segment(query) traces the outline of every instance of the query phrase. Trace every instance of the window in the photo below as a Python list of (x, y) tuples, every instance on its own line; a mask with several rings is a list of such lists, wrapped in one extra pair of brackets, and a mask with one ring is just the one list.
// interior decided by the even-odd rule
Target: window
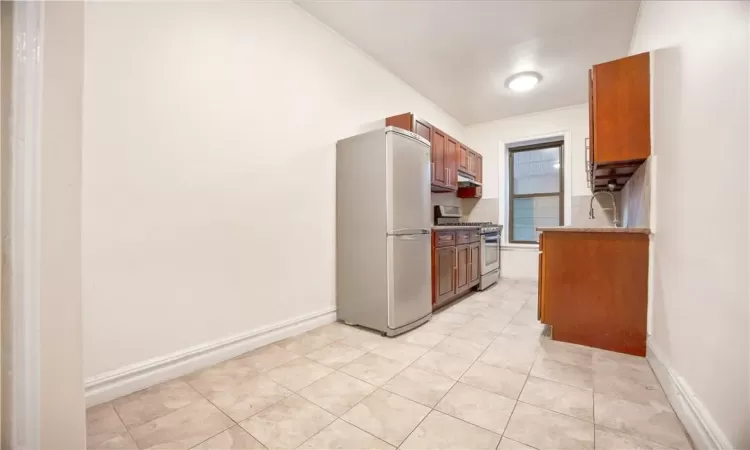
[(538, 243), (537, 227), (550, 226), (559, 226), (563, 224), (563, 172), (562, 163), (563, 142), (563, 140), (538, 144), (509, 147), (509, 202), (510, 224), (509, 239), (511, 243)]

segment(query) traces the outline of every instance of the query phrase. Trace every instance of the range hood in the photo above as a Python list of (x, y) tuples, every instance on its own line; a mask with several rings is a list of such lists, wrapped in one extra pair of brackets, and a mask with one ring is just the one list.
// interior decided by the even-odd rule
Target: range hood
[(468, 177), (464, 175), (459, 172), (457, 175), (457, 183), (459, 188), (466, 187), (481, 187), (482, 185), (481, 183), (476, 181), (474, 178)]

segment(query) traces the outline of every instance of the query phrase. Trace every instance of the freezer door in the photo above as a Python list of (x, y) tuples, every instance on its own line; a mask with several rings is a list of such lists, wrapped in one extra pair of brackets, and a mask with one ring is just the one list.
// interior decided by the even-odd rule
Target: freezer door
[(430, 259), (431, 243), (429, 234), (418, 234), (414, 235), (404, 235), (388, 236), (388, 328), (396, 329), (418, 320), (431, 313), (431, 274)]
[(388, 131), (386, 136), (387, 154), (387, 169), (386, 173), (387, 197), (387, 234), (415, 234), (429, 232), (431, 223), (430, 218), (430, 147), (424, 142), (394, 131)]

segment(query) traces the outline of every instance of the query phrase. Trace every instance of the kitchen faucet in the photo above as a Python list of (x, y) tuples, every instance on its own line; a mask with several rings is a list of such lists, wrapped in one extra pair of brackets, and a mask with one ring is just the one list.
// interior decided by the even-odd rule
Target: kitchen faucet
[(590, 204), (589, 219), (595, 219), (594, 210), (593, 204), (594, 200), (598, 194), (603, 193), (609, 194), (612, 199), (612, 203), (614, 212), (614, 217), (613, 221), (614, 227), (618, 227), (619, 224), (616, 201), (613, 191), (616, 186), (616, 184), (611, 181), (608, 185), (608, 191), (600, 191), (596, 192), (591, 196)]

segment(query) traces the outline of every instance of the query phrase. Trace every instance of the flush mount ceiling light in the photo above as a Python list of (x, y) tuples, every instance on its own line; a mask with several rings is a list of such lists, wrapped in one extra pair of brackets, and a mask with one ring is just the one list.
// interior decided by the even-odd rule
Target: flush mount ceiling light
[(542, 77), (539, 73), (530, 71), (528, 72), (520, 72), (509, 77), (506, 81), (505, 85), (510, 89), (517, 92), (524, 92), (529, 91), (535, 87), (542, 79)]

